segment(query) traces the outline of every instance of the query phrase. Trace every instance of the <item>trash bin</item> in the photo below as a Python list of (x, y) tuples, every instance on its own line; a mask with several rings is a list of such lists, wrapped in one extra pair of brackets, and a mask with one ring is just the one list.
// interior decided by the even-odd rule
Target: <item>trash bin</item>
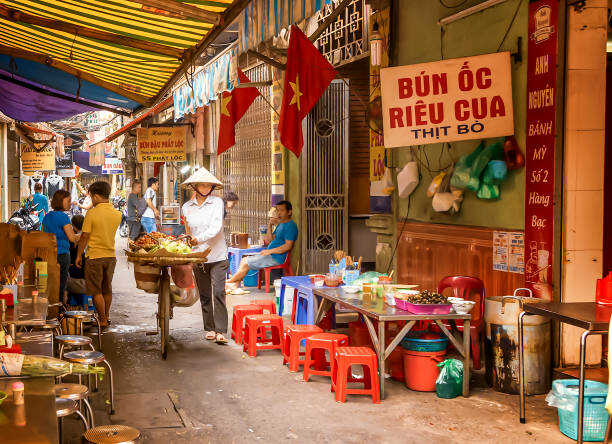
[[(486, 336), (485, 343), (486, 379), (490, 386), (503, 393), (514, 394), (519, 394), (519, 358), (518, 335), (518, 316), (521, 311), (521, 304), (527, 302), (540, 302), (538, 298), (517, 296), (520, 291), (527, 292), (531, 297), (531, 291), (527, 289), (517, 289), (512, 296), (497, 296), (486, 298), (485, 307)], [(524, 335), (525, 379), (526, 395), (546, 393), (550, 386), (551, 362), (551, 333), (550, 320), (544, 317), (531, 315), (524, 318)]]

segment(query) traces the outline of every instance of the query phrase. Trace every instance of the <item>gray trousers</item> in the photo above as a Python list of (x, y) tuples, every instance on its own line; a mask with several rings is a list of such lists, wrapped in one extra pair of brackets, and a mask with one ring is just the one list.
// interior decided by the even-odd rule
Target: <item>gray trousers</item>
[(227, 260), (217, 262), (198, 264), (194, 267), (194, 274), (200, 297), (204, 327), (204, 331), (213, 331), (226, 335), (228, 328), (228, 315), (226, 305), (225, 282), (229, 265)]

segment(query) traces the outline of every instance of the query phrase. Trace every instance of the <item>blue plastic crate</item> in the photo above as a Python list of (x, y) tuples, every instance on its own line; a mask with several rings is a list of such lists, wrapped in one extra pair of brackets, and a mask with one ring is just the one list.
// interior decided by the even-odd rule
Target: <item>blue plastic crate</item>
[[(608, 385), (595, 381), (585, 380), (583, 438), (584, 441), (603, 441), (605, 437), (605, 433), (609, 416), (605, 406), (608, 390)], [(562, 433), (572, 439), (577, 440), (578, 420), (578, 397), (579, 381), (575, 379), (566, 379), (564, 380), (554, 380), (552, 389), (555, 394), (563, 392), (564, 396), (572, 398), (574, 402), (573, 410), (569, 410), (558, 408), (559, 426)], [(567, 393), (569, 388), (570, 394)]]

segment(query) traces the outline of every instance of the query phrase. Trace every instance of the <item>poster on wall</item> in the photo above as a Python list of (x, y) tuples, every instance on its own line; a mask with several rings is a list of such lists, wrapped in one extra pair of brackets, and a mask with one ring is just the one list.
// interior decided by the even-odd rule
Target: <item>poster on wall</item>
[(511, 67), (509, 51), (477, 56), (443, 60), (434, 62), (381, 69), (382, 112), (385, 148), (507, 136), (514, 134)]
[(520, 232), (493, 231), (493, 270), (520, 274), (524, 273), (524, 234)]
[(551, 300), (553, 295), (553, 276), (554, 206), (556, 131), (556, 108), (555, 104), (556, 90), (558, 4), (557, 0), (542, 0), (529, 3), (529, 16), (527, 80), (526, 142), (525, 237), (525, 276), (526, 286), (532, 290), (535, 296)]
[(49, 171), (55, 171), (55, 148), (50, 144), (46, 147), (40, 150), (38, 150), (28, 144), (21, 144), (21, 162), (23, 175), (32, 175), (36, 172)]
[(184, 126), (177, 126), (173, 127), (163, 127), (141, 128), (137, 128), (137, 156), (139, 162), (153, 162), (182, 161), (186, 161), (186, 134), (187, 128)]
[(102, 174), (123, 174), (123, 164), (121, 160), (116, 157), (106, 157), (104, 166), (102, 168)]

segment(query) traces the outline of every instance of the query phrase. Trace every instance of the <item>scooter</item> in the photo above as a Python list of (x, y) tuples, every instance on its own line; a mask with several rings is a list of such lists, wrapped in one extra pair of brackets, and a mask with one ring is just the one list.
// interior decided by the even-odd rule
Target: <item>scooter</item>
[(38, 204), (33, 204), (31, 200), (27, 200), (23, 206), (12, 214), (8, 221), (8, 223), (15, 225), (22, 230), (28, 231), (35, 231), (40, 230), (41, 226), (36, 209)]
[(124, 238), (129, 235), (129, 227), (127, 219), (127, 202), (125, 198), (119, 197), (115, 197), (112, 201), (114, 207), (120, 211), (122, 215), (122, 217), (119, 228), (119, 235)]

